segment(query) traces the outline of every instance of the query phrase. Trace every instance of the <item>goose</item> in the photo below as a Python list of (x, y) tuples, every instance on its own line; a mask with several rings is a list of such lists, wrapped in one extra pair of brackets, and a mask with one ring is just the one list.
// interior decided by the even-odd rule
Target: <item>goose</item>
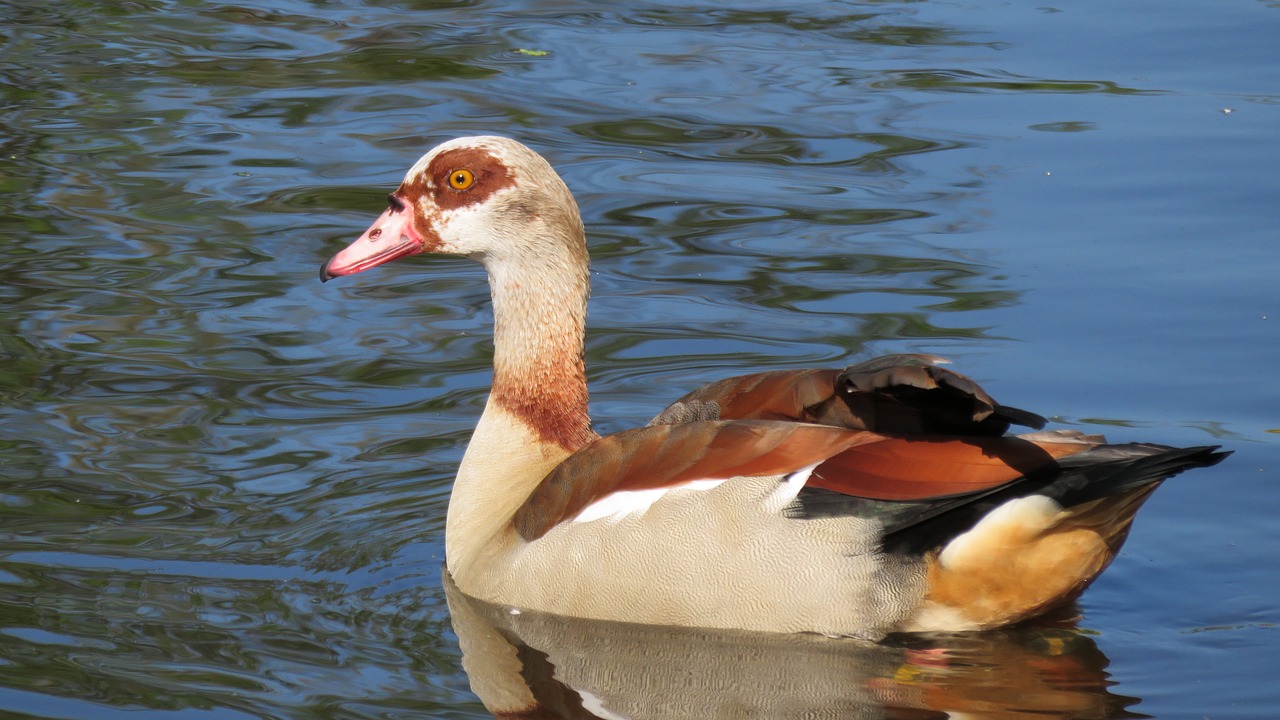
[(438, 253), (471, 257), (487, 270), (493, 309), (493, 374), (491, 391), (457, 471), (447, 511), (445, 567), (461, 592), (487, 602), (575, 617), (663, 625), (880, 639), (892, 633), (984, 630), (1029, 619), (1073, 601), (1115, 559), (1139, 508), (1163, 480), (1187, 469), (1214, 465), (1228, 455), (1214, 446), (1181, 448), (1142, 443), (1109, 444), (1099, 436), (1068, 430), (1045, 431), (1040, 415), (999, 404), (979, 386), (930, 355), (890, 355), (838, 369), (781, 370), (734, 377), (691, 391), (642, 427), (600, 437), (591, 428), (583, 357), (589, 260), (579, 208), (563, 180), (542, 156), (509, 137), (483, 136), (452, 139), (425, 153), (388, 198), (388, 207), (360, 237), (321, 266), (321, 280), (358, 273), (408, 255)]

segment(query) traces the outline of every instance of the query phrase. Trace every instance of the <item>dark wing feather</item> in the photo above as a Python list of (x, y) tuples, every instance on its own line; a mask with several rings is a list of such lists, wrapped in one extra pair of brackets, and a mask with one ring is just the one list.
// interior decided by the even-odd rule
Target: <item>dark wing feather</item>
[(1041, 429), (1046, 420), (1036, 414), (999, 404), (976, 383), (966, 376), (939, 366), (941, 358), (925, 355), (889, 355), (847, 367), (836, 379), (836, 389), (850, 409), (851, 413), (879, 432), (897, 434), (1000, 436), (1005, 433), (1012, 424)]

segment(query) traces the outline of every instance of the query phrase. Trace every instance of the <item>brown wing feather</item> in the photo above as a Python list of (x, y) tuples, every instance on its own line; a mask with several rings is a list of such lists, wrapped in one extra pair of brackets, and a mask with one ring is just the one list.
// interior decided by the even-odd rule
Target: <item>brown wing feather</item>
[(783, 370), (732, 377), (704, 386), (685, 395), (663, 411), (650, 424), (675, 424), (688, 421), (747, 419), (807, 422), (859, 429), (864, 429), (841, 402), (835, 402), (835, 382), (841, 371), (832, 369)]
[(571, 519), (592, 503), (612, 493), (668, 487), (695, 480), (784, 474), (814, 465), (856, 445), (881, 440), (881, 436), (829, 426), (767, 421), (717, 421), (652, 426), (610, 435), (593, 442), (560, 464), (542, 481), (513, 518), (515, 528), (525, 540), (537, 539), (558, 523)]
[(1059, 458), (1088, 450), (1092, 445), (1076, 442), (1035, 442), (1012, 436), (994, 438), (961, 438), (927, 439), (888, 438), (850, 448), (827, 460), (816, 468), (807, 485), (863, 498), (900, 501), (923, 500), (982, 491), (1013, 481), (1052, 464)]

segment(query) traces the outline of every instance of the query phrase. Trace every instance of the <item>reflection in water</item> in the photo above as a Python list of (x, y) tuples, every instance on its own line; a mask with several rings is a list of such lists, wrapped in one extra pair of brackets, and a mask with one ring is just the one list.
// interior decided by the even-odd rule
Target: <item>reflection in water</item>
[(807, 635), (778, 635), (625, 624), (562, 617), (492, 605), (464, 596), (445, 574), (446, 595), (472, 688), (494, 715), (505, 718), (733, 718), (752, 717), (931, 718), (935, 717), (1094, 718), (1144, 717), (1125, 710), (1137, 700), (1112, 693), (1106, 672), (1107, 658), (1090, 638), (1071, 628), (1023, 627), (997, 632), (937, 636), (902, 636), (885, 645)]

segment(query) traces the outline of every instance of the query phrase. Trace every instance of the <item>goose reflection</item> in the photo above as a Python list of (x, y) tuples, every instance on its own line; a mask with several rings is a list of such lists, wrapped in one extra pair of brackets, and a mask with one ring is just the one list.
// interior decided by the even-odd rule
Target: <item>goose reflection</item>
[(1022, 626), (986, 633), (899, 636), (879, 644), (846, 639), (667, 627), (577, 619), (492, 605), (461, 594), (445, 572), (445, 592), (471, 686), (489, 711), (499, 718), (699, 718), (775, 717), (780, 718), (1122, 718), (1146, 717), (1127, 710), (1139, 700), (1113, 693), (1105, 668), (1109, 662), (1094, 641), (1069, 624)]

